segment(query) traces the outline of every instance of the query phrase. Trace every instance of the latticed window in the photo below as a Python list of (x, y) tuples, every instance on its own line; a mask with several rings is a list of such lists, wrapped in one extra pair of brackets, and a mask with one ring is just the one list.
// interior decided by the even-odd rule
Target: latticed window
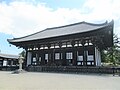
[(77, 61), (83, 61), (83, 56), (78, 56)]
[(55, 53), (55, 58), (56, 60), (60, 59), (60, 53)]
[(33, 62), (36, 62), (36, 57), (33, 57)]
[(41, 62), (41, 57), (39, 57), (39, 62)]
[(45, 54), (45, 60), (48, 60), (48, 54)]
[(67, 54), (66, 52), (66, 59), (73, 59), (73, 53), (72, 52), (68, 52)]

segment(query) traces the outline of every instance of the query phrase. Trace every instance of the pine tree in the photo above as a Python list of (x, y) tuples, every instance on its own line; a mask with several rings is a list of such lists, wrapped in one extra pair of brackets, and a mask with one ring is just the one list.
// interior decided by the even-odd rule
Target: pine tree
[(118, 37), (116, 36), (118, 35), (114, 35), (113, 37), (114, 41), (113, 39), (114, 43), (113, 41), (113, 46), (108, 48), (105, 50), (103, 50), (101, 54), (102, 54), (102, 62), (114, 64), (112, 65), (118, 65), (119, 64), (120, 66), (120, 41)]

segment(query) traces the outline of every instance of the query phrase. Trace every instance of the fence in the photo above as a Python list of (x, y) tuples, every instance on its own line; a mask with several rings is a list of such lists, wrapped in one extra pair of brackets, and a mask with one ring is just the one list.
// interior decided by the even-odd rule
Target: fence
[(3, 71), (11, 71), (15, 70), (19, 68), (18, 66), (0, 66), (0, 70)]
[[(89, 67), (85, 66), (87, 67), (73, 66), (31, 66), (27, 67), (24, 67), (24, 69), (30, 72), (49, 72), (64, 73), (87, 73), (102, 74), (108, 74), (119, 75), (120, 77), (120, 67)], [(3, 66), (1, 67), (0, 65), (0, 70), (3, 71), (11, 71), (15, 70), (19, 68), (18, 66)]]
[(30, 66), (26, 68), (28, 69), (26, 70), (33, 72), (49, 72), (64, 73), (90, 73), (103, 74), (107, 74), (120, 75), (120, 68), (116, 67), (87, 67), (73, 66)]

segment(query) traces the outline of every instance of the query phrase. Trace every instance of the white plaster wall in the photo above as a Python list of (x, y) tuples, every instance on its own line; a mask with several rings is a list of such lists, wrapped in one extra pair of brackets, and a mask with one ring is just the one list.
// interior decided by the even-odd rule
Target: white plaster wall
[(87, 61), (94, 61), (93, 55), (87, 55)]
[(4, 60), (3, 62), (3, 66), (7, 66), (7, 60)]
[(101, 66), (101, 54), (99, 50), (98, 53), (98, 66)]
[(83, 56), (78, 56), (77, 61), (83, 61)]
[(99, 50), (95, 47), (95, 54), (96, 66), (101, 66), (101, 54)]
[(27, 57), (27, 66), (31, 64), (32, 53), (30, 52), (28, 52)]

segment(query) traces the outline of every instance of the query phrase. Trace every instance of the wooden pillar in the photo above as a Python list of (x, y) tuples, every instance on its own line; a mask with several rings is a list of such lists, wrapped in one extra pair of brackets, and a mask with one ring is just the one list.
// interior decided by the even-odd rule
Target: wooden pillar
[(51, 56), (52, 58), (51, 51), (49, 49), (48, 54), (48, 65), (51, 65), (51, 60), (52, 62)]
[(39, 64), (39, 54), (40, 53), (36, 52), (36, 62), (38, 66)]
[(77, 64), (77, 50), (74, 49), (73, 52), (73, 62), (72, 62), (75, 67)]
[(50, 51), (51, 56), (51, 60), (50, 62), (52, 65), (54, 57), (53, 52), (53, 50)]
[(85, 44), (84, 40), (83, 39), (82, 43), (83, 55), (83, 66), (86, 66), (86, 52), (84, 44)]
[(52, 62), (54, 65), (55, 61), (55, 49), (54, 47), (52, 54)]
[(0, 62), (0, 66), (3, 66), (3, 60), (4, 59), (0, 60), (1, 64)]
[(10, 66), (11, 64), (11, 60), (7, 59), (7, 66)]
[(84, 47), (84, 66), (87, 66), (87, 52)]
[(48, 47), (47, 54), (48, 52), (48, 65), (51, 65), (52, 59), (52, 51), (50, 49), (51, 45), (49, 44), (45, 45)]
[(42, 50), (39, 50), (38, 53), (38, 65), (42, 65)]
[(60, 56), (60, 62), (59, 60), (61, 66), (62, 64), (62, 53), (60, 48), (59, 52), (60, 54), (59, 58)]
[(93, 53), (94, 65), (95, 67), (96, 65), (96, 61), (95, 54), (96, 56), (95, 52), (96, 54), (95, 46), (93, 46), (93, 51), (94, 49)]
[(62, 47), (62, 46), (61, 42), (57, 43), (59, 44), (59, 48), (60, 58), (60, 65), (62, 65), (63, 61), (62, 63), (63, 59), (63, 55), (61, 47)]
[(44, 51), (41, 51), (41, 64), (44, 65), (45, 63), (45, 55)]
[(25, 66), (27, 66), (27, 61), (28, 51), (29, 50), (25, 49), (26, 53), (24, 63)]
[(10, 60), (6, 59), (7, 63), (6, 66), (10, 65), (9, 64), (9, 61)]
[(62, 65), (65, 66), (66, 66), (66, 54), (65, 50), (62, 50)]
[(31, 64), (33, 64), (33, 58), (34, 52), (32, 50), (31, 55), (32, 53), (31, 58)]
[(77, 49), (73, 46), (75, 45), (75, 41), (71, 41), (72, 48), (73, 58), (72, 64), (75, 66), (77, 65)]
[(12, 59), (11, 62), (11, 66), (13, 66), (14, 59)]

